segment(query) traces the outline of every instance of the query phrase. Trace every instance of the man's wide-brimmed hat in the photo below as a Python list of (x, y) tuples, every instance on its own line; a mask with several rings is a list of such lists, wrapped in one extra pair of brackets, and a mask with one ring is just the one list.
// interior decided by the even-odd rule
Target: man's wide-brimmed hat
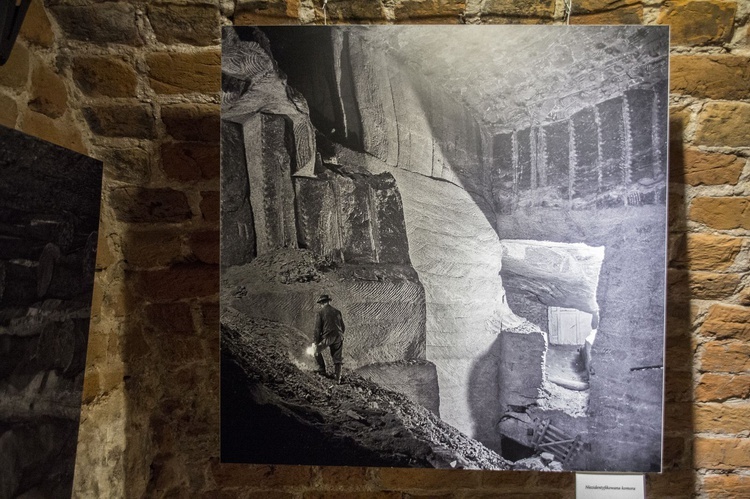
[(331, 301), (330, 295), (324, 294), (318, 298), (317, 303), (326, 303)]

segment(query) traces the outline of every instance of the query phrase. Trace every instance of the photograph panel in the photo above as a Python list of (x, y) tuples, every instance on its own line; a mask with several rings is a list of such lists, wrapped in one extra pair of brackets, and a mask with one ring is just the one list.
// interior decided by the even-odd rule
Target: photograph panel
[(668, 27), (626, 26), (279, 26), (224, 28), (222, 39), (221, 202), (222, 460), (227, 462), (488, 469), (569, 470), (646, 472), (661, 470), (666, 251)]

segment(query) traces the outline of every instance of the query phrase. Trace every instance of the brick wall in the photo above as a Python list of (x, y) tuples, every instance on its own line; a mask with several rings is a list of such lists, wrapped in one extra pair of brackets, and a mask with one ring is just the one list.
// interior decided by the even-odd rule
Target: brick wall
[[(11, 60), (0, 69), (0, 122), (103, 160), (106, 167), (98, 264), (75, 489), (81, 497), (275, 497), (279, 498), (436, 497), (573, 497), (573, 474), (450, 472), (421, 470), (224, 465), (218, 464), (218, 159), (219, 23), (323, 23), (322, 0), (185, 0), (142, 2), (105, 2), (86, 0), (34, 0)], [(575, 0), (571, 23), (666, 23), (672, 26), (670, 275), (664, 473), (648, 477), (649, 497), (737, 497), (750, 495), (750, 233), (750, 68), (749, 2), (718, 1), (639, 1)], [(327, 22), (472, 23), (560, 23), (562, 0), (328, 0)]]

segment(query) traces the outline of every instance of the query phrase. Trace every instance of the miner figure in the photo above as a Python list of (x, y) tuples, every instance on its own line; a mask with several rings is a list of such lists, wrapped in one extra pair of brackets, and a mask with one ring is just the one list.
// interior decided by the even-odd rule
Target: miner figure
[(321, 353), (326, 347), (330, 347), (330, 352), (334, 363), (335, 371), (335, 379), (339, 384), (341, 381), (342, 357), (343, 349), (343, 337), (345, 330), (345, 326), (342, 317), (341, 312), (337, 309), (330, 305), (331, 299), (328, 294), (322, 294), (317, 301), (320, 307), (317, 313), (315, 328), (315, 358), (319, 367), (317, 372), (322, 375), (326, 376), (326, 367), (324, 359)]

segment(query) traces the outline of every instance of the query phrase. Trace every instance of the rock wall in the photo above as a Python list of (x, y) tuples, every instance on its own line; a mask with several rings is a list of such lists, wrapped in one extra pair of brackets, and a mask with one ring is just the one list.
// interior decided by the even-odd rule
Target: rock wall
[[(8, 64), (0, 68), (0, 122), (103, 160), (105, 171), (104, 200), (82, 417), (76, 486), (79, 495), (133, 497), (164, 494), (217, 495), (383, 494), (531, 494), (554, 497), (573, 497), (573, 474), (505, 473), (496, 475), (448, 471), (219, 464), (218, 288), (219, 152), (219, 23), (323, 23), (321, 4), (275, 0), (263, 3), (49, 2), (34, 0)], [(706, 0), (698, 2), (615, 3), (574, 1), (571, 23), (622, 24), (670, 24), (673, 51), (670, 108), (671, 134), (669, 334), (667, 343), (664, 474), (647, 474), (647, 494), (661, 497), (741, 496), (748, 491), (746, 426), (748, 389), (747, 342), (742, 325), (748, 322), (746, 188), (747, 181), (746, 126), (750, 107), (745, 103), (747, 55), (748, 8), (744, 3)], [(493, 23), (497, 22), (562, 23), (562, 4), (495, 1), (456, 3), (400, 1), (390, 2), (328, 1), (327, 22)]]

